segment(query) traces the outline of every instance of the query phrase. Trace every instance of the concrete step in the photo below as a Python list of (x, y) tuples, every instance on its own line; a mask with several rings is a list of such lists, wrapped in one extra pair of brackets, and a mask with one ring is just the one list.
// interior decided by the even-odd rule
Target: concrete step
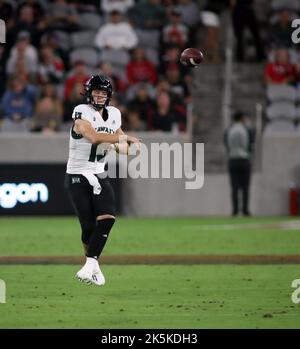
[(197, 86), (192, 93), (192, 95), (196, 98), (209, 98), (214, 99), (221, 98), (222, 94), (222, 90), (221, 88), (222, 84), (213, 85), (215, 86), (212, 88), (211, 84), (207, 83), (202, 83)]
[(265, 88), (263, 84), (259, 83), (251, 83), (250, 85), (248, 81), (242, 81), (244, 82), (234, 83), (232, 90), (232, 94), (235, 96), (241, 96), (245, 95), (250, 96), (261, 96), (265, 94)]
[[(222, 110), (224, 78), (224, 66), (220, 65), (204, 64), (194, 71), (194, 92), (193, 90), (194, 112), (199, 117), (194, 129), (194, 142), (205, 143), (205, 171), (209, 173), (227, 171), (227, 157), (223, 141), (223, 137), (224, 133), (223, 126)], [(242, 110), (255, 120), (256, 107), (256, 103), (264, 101), (265, 91), (262, 81), (264, 66), (263, 64), (240, 64), (234, 63), (233, 67), (232, 86), (232, 103), (231, 107), (233, 112), (237, 110)]]
[(194, 75), (193, 73), (194, 82), (195, 84), (199, 83), (210, 82), (223, 81), (224, 75), (224, 70), (223, 65), (213, 64), (201, 64), (198, 68), (194, 69)]
[(257, 76), (261, 78), (263, 76), (264, 68), (264, 64), (258, 63), (244, 64), (246, 63), (234, 63), (233, 68), (233, 78), (237, 78), (240, 80), (248, 79), (249, 80), (256, 80)]

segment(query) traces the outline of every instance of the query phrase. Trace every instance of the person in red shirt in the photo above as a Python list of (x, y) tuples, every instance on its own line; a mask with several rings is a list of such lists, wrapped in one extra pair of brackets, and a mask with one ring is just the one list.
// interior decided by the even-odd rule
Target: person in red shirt
[(290, 63), (288, 50), (284, 49), (277, 49), (275, 56), (275, 61), (268, 63), (265, 69), (265, 80), (267, 84), (286, 84), (291, 83), (294, 79), (294, 66)]
[(163, 42), (165, 45), (172, 44), (177, 45), (180, 47), (184, 47), (186, 44), (188, 40), (188, 28), (182, 21), (181, 12), (180, 14), (179, 10), (174, 8), (171, 12), (169, 16), (169, 23), (163, 27), (162, 32), (163, 38)]
[(82, 61), (76, 61), (74, 64), (74, 70), (72, 75), (66, 80), (64, 90), (64, 96), (65, 100), (68, 100), (72, 92), (74, 86), (78, 83), (85, 84), (86, 82), (89, 78), (86, 66), (84, 62)]
[(128, 64), (126, 68), (127, 78), (129, 84), (133, 84), (143, 82), (149, 82), (147, 83), (155, 84), (157, 80), (157, 74), (155, 66), (145, 57), (145, 53), (142, 47), (138, 47), (133, 51), (133, 55), (132, 59)]

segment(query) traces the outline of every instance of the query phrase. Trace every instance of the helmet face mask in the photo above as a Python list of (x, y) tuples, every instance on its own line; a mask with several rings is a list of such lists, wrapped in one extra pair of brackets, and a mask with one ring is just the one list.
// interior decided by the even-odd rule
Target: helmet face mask
[[(94, 107), (94, 109), (99, 110), (109, 105), (110, 99), (112, 95), (112, 86), (109, 80), (109, 79), (104, 76), (100, 75), (93, 75), (87, 82), (84, 86), (85, 88), (85, 92), (86, 102)], [(92, 95), (92, 91), (95, 91), (93, 90), (105, 91), (107, 92), (107, 96), (105, 102), (100, 104), (95, 102), (94, 98)]]
[(96, 110), (100, 109), (106, 106), (106, 103), (108, 98), (108, 94), (106, 90), (94, 89), (91, 93), (91, 100), (90, 105), (91, 103)]

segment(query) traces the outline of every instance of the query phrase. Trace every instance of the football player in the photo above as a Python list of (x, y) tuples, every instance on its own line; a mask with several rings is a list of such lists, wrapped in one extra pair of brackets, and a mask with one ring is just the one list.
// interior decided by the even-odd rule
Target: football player
[[(109, 105), (112, 94), (112, 85), (106, 77), (101, 75), (93, 75), (85, 85), (85, 92), (86, 104), (81, 104), (75, 107), (72, 116), (74, 122), (70, 131), (69, 154), (66, 173), (66, 186), (81, 226), (81, 237), (86, 257), (86, 262), (76, 275), (79, 280), (89, 284), (104, 285), (105, 279), (100, 269), (98, 260), (105, 245), (109, 234), (115, 221), (115, 196), (108, 177), (104, 178), (98, 175), (105, 172), (105, 156), (112, 149), (121, 152), (128, 152), (129, 144), (141, 142), (137, 138), (125, 135), (121, 128), (121, 112), (116, 108)], [(124, 143), (118, 141), (126, 136), (126, 145), (124, 150)]]

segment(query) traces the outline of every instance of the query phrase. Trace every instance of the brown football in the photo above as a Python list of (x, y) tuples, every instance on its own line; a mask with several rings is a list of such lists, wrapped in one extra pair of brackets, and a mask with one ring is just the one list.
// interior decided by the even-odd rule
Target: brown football
[(180, 57), (180, 61), (184, 66), (193, 67), (197, 67), (202, 62), (204, 57), (203, 56), (202, 52), (198, 49), (194, 48), (187, 48), (182, 52)]

